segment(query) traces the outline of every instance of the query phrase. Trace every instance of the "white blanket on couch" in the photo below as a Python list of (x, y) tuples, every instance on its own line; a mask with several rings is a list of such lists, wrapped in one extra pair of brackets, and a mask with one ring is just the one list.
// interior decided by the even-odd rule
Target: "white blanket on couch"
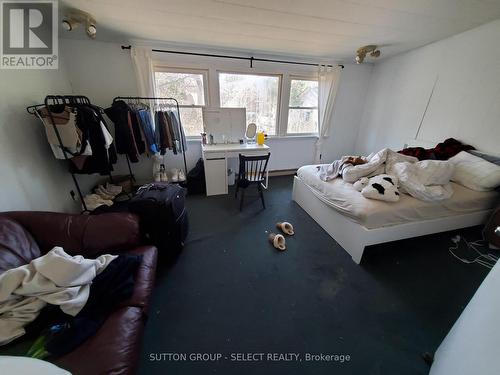
[(38, 315), (41, 309), (47, 304), (59, 305), (62, 311), (70, 315), (74, 316), (83, 308), (89, 297), (90, 284), (94, 278), (106, 268), (108, 264), (118, 256), (103, 255), (95, 259), (87, 259), (81, 256), (69, 256), (61, 247), (54, 247), (51, 251), (23, 266), (12, 269), (0, 274), (0, 345), (6, 344), (25, 333), (23, 327), (34, 320)]

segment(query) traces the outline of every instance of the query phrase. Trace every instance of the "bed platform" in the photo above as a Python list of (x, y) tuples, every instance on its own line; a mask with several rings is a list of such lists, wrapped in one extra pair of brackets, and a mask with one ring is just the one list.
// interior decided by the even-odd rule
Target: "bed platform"
[[(341, 207), (337, 203), (349, 202), (349, 196), (343, 197), (336, 197), (333, 201), (315, 187), (311, 180), (309, 171), (309, 178), (301, 178), (299, 169), (298, 176), (294, 176), (293, 191), (293, 200), (297, 203), (334, 239), (348, 252), (357, 264), (361, 262), (365, 247), (372, 245), (447, 231), (479, 225), (485, 223), (498, 199), (498, 194), (489, 191), (490, 196), (485, 196), (483, 192), (475, 192), (480, 199), (469, 202), (465, 212), (453, 212), (445, 211), (440, 215), (435, 215), (419, 218), (406, 217), (405, 222), (397, 223), (385, 223), (381, 222), (375, 227), (366, 225)], [(425, 207), (426, 203), (422, 202), (423, 207), (417, 207), (417, 210), (421, 211), (430, 207)], [(457, 192), (457, 198), (464, 197)], [(359, 198), (355, 206), (359, 208)], [(409, 196), (405, 199), (416, 200)], [(307, 176), (302, 172), (303, 177)]]

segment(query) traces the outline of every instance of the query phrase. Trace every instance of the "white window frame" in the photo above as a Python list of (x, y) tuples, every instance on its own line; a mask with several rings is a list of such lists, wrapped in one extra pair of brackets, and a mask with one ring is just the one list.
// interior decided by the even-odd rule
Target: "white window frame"
[[(207, 69), (187, 68), (173, 67), (162, 65), (153, 65), (153, 72), (155, 96), (159, 96), (156, 90), (156, 72), (174, 73), (197, 74), (202, 75), (203, 83), (204, 105), (184, 105), (179, 103), (179, 110), (182, 108), (199, 108), (203, 111), (204, 108), (210, 107), (209, 87), (209, 70)], [(201, 135), (186, 135), (186, 139), (189, 140), (191, 139), (196, 140), (201, 138)], [(204, 124), (202, 122), (202, 132), (204, 128)]]
[(285, 118), (283, 118), (284, 122), (283, 124), (284, 132), (284, 137), (308, 137), (315, 136), (315, 137), (319, 136), (319, 117), (318, 120), (318, 127), (316, 132), (302, 133), (292, 133), (288, 132), (288, 127), (289, 113), (290, 109), (315, 109), (319, 111), (319, 100), (317, 106), (315, 107), (290, 106), (290, 97), (292, 81), (294, 80), (313, 81), (318, 82), (318, 77), (308, 76), (298, 76), (294, 75), (289, 77), (288, 86), (288, 98), (286, 102), (287, 112), (286, 120)]
[[(220, 103), (220, 97), (221, 93), (220, 88), (220, 74), (229, 74), (246, 75), (261, 76), (274, 77), (278, 77), (278, 92), (276, 112), (275, 131), (275, 135), (269, 135), (271, 138), (280, 136), (281, 109), (282, 101), (282, 97), (283, 85), (284, 79), (283, 74), (275, 73), (255, 72), (232, 70), (217, 70), (217, 80), (218, 98), (220, 106), (223, 107)], [(249, 125), (246, 123), (245, 127)]]

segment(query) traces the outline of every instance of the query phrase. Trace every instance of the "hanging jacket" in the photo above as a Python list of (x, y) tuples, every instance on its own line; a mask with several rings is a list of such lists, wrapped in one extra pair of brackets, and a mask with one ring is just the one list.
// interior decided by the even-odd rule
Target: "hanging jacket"
[(172, 111), (168, 112), (174, 135), (176, 149), (178, 152), (182, 152), (187, 150), (187, 144), (186, 140), (185, 135), (176, 112)]
[(156, 127), (155, 129), (157, 141), (158, 147), (159, 145), (161, 155), (165, 154), (167, 149), (173, 150), (173, 143), (172, 138), (169, 130), (169, 126), (167, 120), (165, 111), (156, 111), (155, 114), (155, 121)]
[(120, 154), (126, 154), (131, 162), (135, 163), (139, 161), (139, 152), (134, 133), (130, 108), (124, 101), (120, 100), (112, 103), (112, 106), (104, 110), (107, 115), (115, 125), (115, 139), (117, 152)]
[(147, 145), (148, 151), (152, 154), (158, 153), (158, 148), (155, 141), (155, 132), (153, 122), (151, 116), (151, 114), (149, 110), (142, 109), (138, 111), (139, 119), (141, 124), (141, 128), (143, 132)]
[[(110, 143), (109, 132), (104, 119), (101, 114), (99, 108), (91, 105), (83, 104), (75, 105), (77, 111), (76, 124), (83, 134), (88, 134), (88, 139), (92, 151), (92, 155), (86, 157), (83, 162), (77, 165), (74, 163), (70, 164), (70, 169), (71, 173), (88, 174), (98, 173), (103, 175), (108, 174), (113, 170), (112, 164), (116, 163), (117, 157), (114, 143)], [(103, 131), (107, 131), (107, 134)]]

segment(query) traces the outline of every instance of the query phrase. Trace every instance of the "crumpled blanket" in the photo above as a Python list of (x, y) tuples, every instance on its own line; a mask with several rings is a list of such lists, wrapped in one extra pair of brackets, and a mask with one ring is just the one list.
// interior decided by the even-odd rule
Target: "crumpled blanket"
[(417, 157), (420, 161), (425, 160), (447, 160), (462, 151), (476, 150), (473, 146), (465, 144), (453, 138), (449, 138), (442, 142), (437, 144), (434, 148), (426, 149), (422, 147), (411, 147), (400, 150), (397, 152), (406, 155)]
[[(342, 161), (345, 157), (340, 160), (335, 161), (329, 165), (320, 167), (319, 176), (323, 181), (328, 181), (338, 177), (340, 174), (344, 181), (353, 183), (363, 177), (369, 177), (385, 173), (386, 165), (391, 165), (398, 162), (415, 162), (419, 159), (410, 156), (406, 156), (395, 152), (388, 148), (386, 148), (375, 153), (370, 154), (366, 159), (367, 163), (358, 165), (343, 165)], [(339, 166), (341, 164), (341, 169)]]
[(387, 148), (371, 154), (366, 158), (367, 163), (355, 166), (343, 165), (336, 175), (338, 160), (329, 165), (319, 167), (319, 176), (324, 181), (328, 181), (341, 175), (344, 181), (353, 183), (364, 177), (370, 177), (382, 174), (394, 175), (398, 180), (402, 191), (420, 200), (435, 202), (450, 198), (453, 194), (453, 190), (450, 183), (450, 179), (453, 174), (453, 166), (449, 163), (445, 161), (429, 160), (419, 162), (417, 158), (411, 156), (403, 155)]
[(387, 168), (387, 173), (392, 174), (398, 177), (401, 191), (423, 201), (436, 202), (448, 199), (453, 195), (453, 189), (450, 183), (450, 180), (454, 172), (454, 165), (446, 161), (428, 160), (413, 163), (403, 162), (393, 164)]
[(12, 269), (0, 274), (0, 345), (6, 344), (24, 334), (24, 326), (36, 319), (41, 309), (47, 304), (59, 305), (64, 313), (74, 316), (82, 309), (88, 300), (91, 281), (110, 264), (117, 256), (103, 255), (95, 259), (86, 259), (81, 256), (70, 256), (60, 247), (55, 247), (45, 255), (33, 260), (29, 264)]
[(362, 156), (343, 156), (340, 160), (336, 160), (330, 164), (326, 166), (318, 166), (318, 170), (320, 177), (323, 181), (327, 181), (335, 178), (342, 174), (344, 169), (358, 165), (364, 164), (367, 162), (367, 158)]

